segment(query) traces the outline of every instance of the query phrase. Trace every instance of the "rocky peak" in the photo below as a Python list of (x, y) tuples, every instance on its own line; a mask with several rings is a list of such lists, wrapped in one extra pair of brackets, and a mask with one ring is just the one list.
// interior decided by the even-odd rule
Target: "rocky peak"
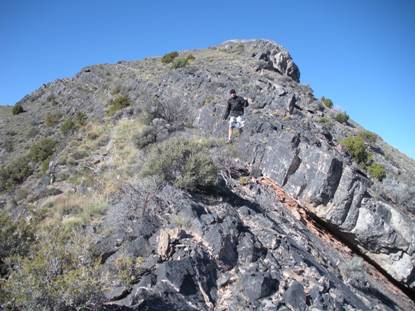
[(288, 51), (277, 43), (271, 40), (229, 40), (217, 46), (217, 48), (228, 52), (237, 51), (248, 57), (252, 57), (258, 61), (258, 65), (257, 70), (265, 69), (268, 70), (272, 70), (284, 75), (291, 77), (294, 81), (299, 82), (300, 80), (300, 73), (299, 69), (292, 59)]
[[(0, 110), (0, 192), (1, 225), (7, 237), (1, 236), (0, 264), (4, 287), (0, 287), (1, 305), (19, 309), (66, 310), (70, 309), (123, 310), (413, 310), (415, 242), (414, 225), (415, 202), (414, 163), (332, 106), (326, 99), (315, 99), (312, 89), (299, 83), (300, 71), (286, 50), (275, 42), (264, 40), (232, 40), (207, 49), (178, 52), (143, 60), (88, 66), (72, 78), (61, 79), (44, 85), (18, 102), (23, 108), (13, 115), (11, 107)], [(226, 144), (227, 122), (222, 119), (231, 87), (248, 100), (244, 131), (236, 134), (231, 144)]]

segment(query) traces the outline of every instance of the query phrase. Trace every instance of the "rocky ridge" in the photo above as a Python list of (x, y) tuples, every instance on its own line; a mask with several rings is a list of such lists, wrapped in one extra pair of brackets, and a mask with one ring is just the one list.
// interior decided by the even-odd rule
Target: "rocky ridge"
[[(140, 258), (140, 271), (134, 281), (127, 284), (115, 281), (106, 283), (103, 306), (110, 310), (410, 310), (415, 306), (408, 296), (413, 295), (415, 284), (414, 184), (412, 180), (415, 170), (415, 163), (380, 140), (369, 145), (375, 160), (385, 166), (387, 174), (381, 182), (374, 179), (338, 144), (345, 137), (358, 134), (364, 129), (351, 120), (345, 123), (335, 121), (336, 110), (325, 106), (313, 94), (311, 88), (300, 84), (300, 72), (287, 51), (275, 42), (264, 40), (233, 40), (207, 49), (180, 52), (181, 56), (193, 55), (195, 59), (181, 68), (173, 69), (155, 57), (139, 61), (86, 67), (73, 78), (59, 80), (45, 85), (20, 101), (25, 113), (0, 118), (1, 144), (13, 147), (0, 149), (0, 163), (5, 165), (40, 137), (49, 136), (61, 141), (53, 156), (54, 166), (48, 168), (57, 180), (49, 186), (47, 175), (31, 175), (22, 185), (2, 195), (3, 207), (13, 205), (18, 214), (25, 215), (27, 208), (46, 207), (45, 202), (68, 192), (87, 193), (94, 187), (83, 181), (77, 184), (69, 179), (87, 167), (98, 180), (115, 161), (112, 151), (121, 138), (109, 134), (88, 156), (76, 158), (73, 164), (60, 158), (71, 152), (72, 142), (84, 140), (82, 129), (72, 135), (62, 135), (58, 129), (63, 117), (82, 112), (103, 127), (120, 129), (120, 124), (125, 124), (124, 135), (131, 138), (138, 120), (149, 108), (155, 110), (150, 125), (155, 132), (151, 143), (198, 137), (216, 140), (211, 149), (212, 158), (220, 169), (218, 185), (207, 192), (190, 192), (137, 175), (148, 155), (146, 148), (133, 153), (127, 175), (112, 179), (118, 186), (111, 194), (107, 210), (99, 223), (85, 225), (94, 236), (94, 242), (101, 257), (101, 270), (111, 275), (122, 258)], [(227, 92), (232, 87), (249, 100), (244, 131), (231, 146), (220, 142), (226, 134), (226, 124), (222, 120)], [(127, 97), (132, 104), (111, 116), (105, 114), (109, 101), (120, 95)], [(48, 126), (45, 121), (53, 113), (60, 121)], [(18, 195), (21, 188), (26, 188), (26, 195)], [(97, 234), (103, 228), (110, 233)]]

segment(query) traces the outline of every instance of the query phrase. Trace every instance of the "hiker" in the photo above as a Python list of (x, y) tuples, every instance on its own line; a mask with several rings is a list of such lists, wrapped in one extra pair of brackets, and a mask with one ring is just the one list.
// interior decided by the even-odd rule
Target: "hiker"
[(237, 96), (235, 89), (231, 89), (229, 93), (231, 97), (228, 100), (227, 104), (227, 108), (223, 117), (224, 120), (226, 120), (230, 114), (230, 117), (228, 131), (228, 143), (231, 142), (234, 127), (238, 129), (240, 134), (242, 133), (242, 128), (244, 125), (244, 121), (242, 117), (244, 113), (244, 108), (248, 106), (248, 101), (244, 98)]

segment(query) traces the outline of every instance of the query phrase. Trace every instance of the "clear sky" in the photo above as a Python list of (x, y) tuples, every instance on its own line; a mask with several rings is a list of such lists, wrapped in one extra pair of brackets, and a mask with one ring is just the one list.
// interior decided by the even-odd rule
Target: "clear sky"
[(196, 1), (173, 1), (57, 0), (0, 0), (0, 104), (13, 104), (21, 98), (46, 82), (73, 75), (86, 65), (140, 59), (149, 56), (163, 55), (167, 51), (206, 47), (231, 39), (265, 38), (274, 40), (286, 47), (290, 52), (301, 71), (301, 81), (314, 89), (316, 95), (329, 97), (355, 120), (413, 158), (415, 158), (415, 122), (414, 118), (415, 64), (415, 0), (328, 0)]

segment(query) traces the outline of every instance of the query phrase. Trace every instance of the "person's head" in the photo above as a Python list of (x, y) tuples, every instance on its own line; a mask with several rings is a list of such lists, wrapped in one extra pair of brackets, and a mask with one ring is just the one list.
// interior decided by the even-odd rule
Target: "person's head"
[(231, 89), (229, 92), (231, 97), (235, 97), (236, 95), (236, 93), (235, 89)]

